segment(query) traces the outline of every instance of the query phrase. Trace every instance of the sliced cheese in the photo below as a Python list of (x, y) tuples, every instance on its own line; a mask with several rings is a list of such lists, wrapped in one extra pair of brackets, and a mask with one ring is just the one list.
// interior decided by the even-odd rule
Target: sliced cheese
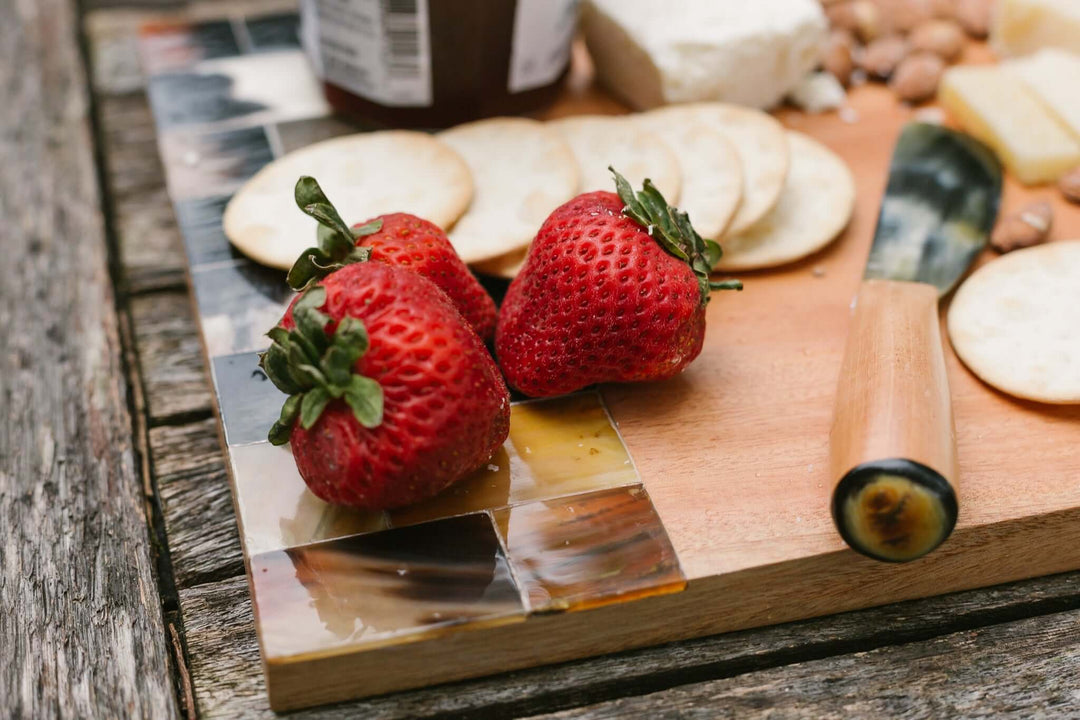
[(1026, 58), (1006, 62), (1002, 66), (1009, 72), (1020, 78), (1038, 97), (1057, 119), (1071, 130), (1075, 138), (1080, 139), (1080, 55), (1056, 49), (1046, 49)]
[(1048, 47), (1056, 47), (1080, 53), (1080, 0), (997, 0), (996, 10), (991, 28), (990, 43), (998, 55), (1023, 55)]
[(582, 27), (600, 80), (635, 108), (646, 109), (669, 103), (714, 100), (762, 108), (773, 107), (818, 64), (828, 25), (818, 0), (682, 0), (676, 4), (649, 0), (585, 0), (582, 11)]
[(1019, 78), (997, 67), (985, 66), (958, 66), (950, 69), (944, 75), (939, 92), (940, 102), (959, 119), (964, 128), (990, 145), (1013, 174), (1026, 185), (1053, 181), (1066, 171), (1080, 163), (1080, 144), (1060, 122), (1053, 117)]

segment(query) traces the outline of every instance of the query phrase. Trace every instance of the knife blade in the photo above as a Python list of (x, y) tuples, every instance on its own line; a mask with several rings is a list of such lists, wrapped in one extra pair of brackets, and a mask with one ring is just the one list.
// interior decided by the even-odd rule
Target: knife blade
[(955, 432), (938, 317), (938, 299), (949, 292), (985, 246), (999, 209), (1002, 181), (1000, 162), (986, 146), (968, 135), (936, 125), (913, 123), (903, 129), (894, 151), (887, 186), (864, 276), (857, 295), (840, 374), (830, 437), (830, 461), (835, 484), (831, 502), (833, 520), (842, 538), (856, 551), (880, 561), (902, 562), (919, 558), (937, 547), (949, 536), (957, 520)]

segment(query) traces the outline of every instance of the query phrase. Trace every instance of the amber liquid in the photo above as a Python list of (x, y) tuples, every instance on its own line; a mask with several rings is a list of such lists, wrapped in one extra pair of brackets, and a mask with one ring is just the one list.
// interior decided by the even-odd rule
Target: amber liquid
[(566, 67), (555, 81), (547, 85), (517, 93), (509, 93), (508, 80), (516, 3), (505, 0), (429, 0), (432, 86), (433, 104), (425, 107), (391, 107), (368, 100), (330, 82), (323, 82), (327, 102), (339, 113), (362, 122), (392, 127), (441, 128), (484, 117), (527, 113), (539, 110), (555, 100), (569, 68), (569, 57)]

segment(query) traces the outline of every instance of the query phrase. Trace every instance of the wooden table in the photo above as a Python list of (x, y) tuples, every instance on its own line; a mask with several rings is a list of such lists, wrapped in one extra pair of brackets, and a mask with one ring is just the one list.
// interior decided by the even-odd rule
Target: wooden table
[[(99, 8), (116, 2), (83, 2), (88, 15), (80, 17), (72, 0), (14, 0), (0, 4), (0, 153), (0, 244), (7, 262), (0, 292), (0, 562), (0, 715), (7, 717), (269, 717), (236, 525), (201, 353), (189, 304), (180, 239), (163, 181), (153, 127), (134, 50), (134, 29), (147, 9)], [(302, 712), (299, 717), (628, 717), (1017, 716), (1080, 714), (1080, 572), (681, 643)], [(186, 8), (190, 14), (222, 13), (219, 3)]]

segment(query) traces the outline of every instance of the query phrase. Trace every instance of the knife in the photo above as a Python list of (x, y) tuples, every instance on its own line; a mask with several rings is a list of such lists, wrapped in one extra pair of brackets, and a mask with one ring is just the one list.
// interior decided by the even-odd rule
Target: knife
[(830, 437), (831, 472), (836, 481), (830, 510), (839, 533), (851, 548), (878, 561), (901, 562), (913, 560), (937, 548), (951, 533), (958, 515), (955, 432), (938, 316), (938, 299), (949, 292), (984, 247), (997, 216), (1003, 178), (999, 161), (987, 147), (970, 136), (937, 125), (913, 123), (904, 127), (895, 149), (866, 270), (857, 295), (840, 374)]

